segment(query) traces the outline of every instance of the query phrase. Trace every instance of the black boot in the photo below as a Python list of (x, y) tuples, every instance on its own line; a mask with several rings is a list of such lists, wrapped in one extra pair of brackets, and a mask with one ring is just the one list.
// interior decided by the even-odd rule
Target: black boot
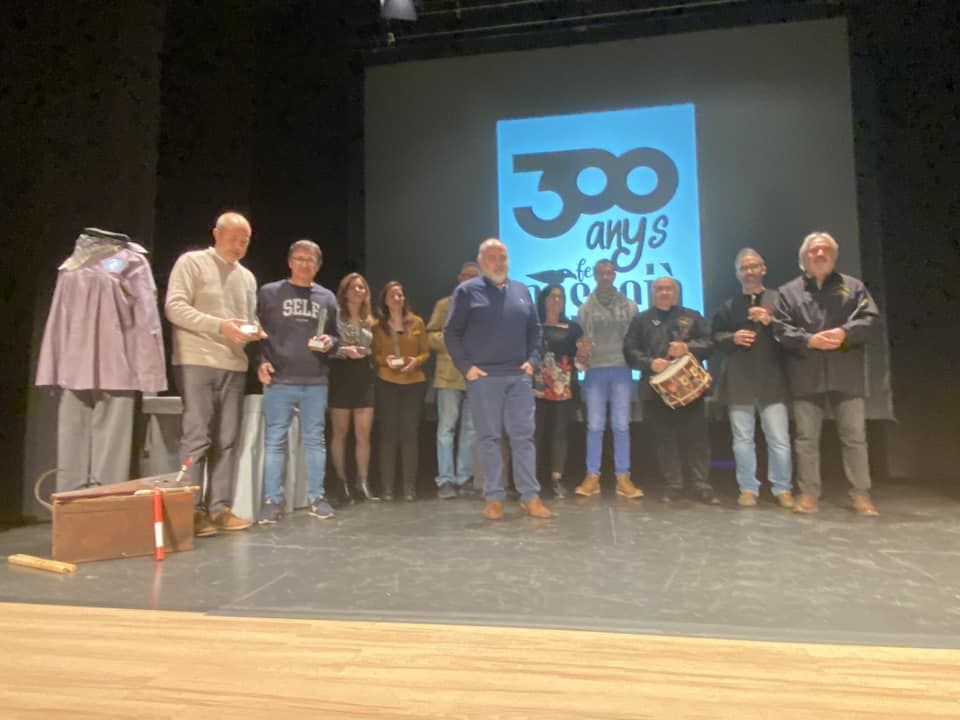
[(355, 491), (357, 495), (367, 501), (377, 501), (380, 499), (371, 492), (367, 478), (361, 478), (357, 480)]

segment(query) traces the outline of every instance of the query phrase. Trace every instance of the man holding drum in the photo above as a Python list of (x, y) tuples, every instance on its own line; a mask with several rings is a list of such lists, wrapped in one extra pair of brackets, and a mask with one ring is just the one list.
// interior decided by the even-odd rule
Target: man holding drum
[(735, 257), (736, 274), (743, 292), (724, 302), (715, 315), (712, 323), (713, 339), (717, 350), (722, 351), (725, 362), (719, 376), (718, 399), (727, 406), (733, 441), (737, 483), (740, 491), (738, 504), (743, 507), (756, 507), (760, 485), (757, 475), (757, 462), (754, 438), (757, 412), (759, 414), (768, 452), (768, 477), (778, 504), (785, 509), (793, 507), (791, 480), (791, 455), (786, 398), (787, 394), (780, 347), (774, 338), (771, 323), (778, 293), (763, 286), (766, 267), (763, 258), (752, 248), (744, 248)]
[[(634, 317), (624, 338), (623, 351), (628, 365), (641, 370), (645, 380), (670, 369), (684, 369), (679, 366), (686, 363), (697, 365), (689, 376), (678, 379), (678, 386), (688, 388), (699, 378), (708, 377), (697, 364), (709, 356), (712, 346), (709, 329), (703, 316), (696, 311), (678, 305), (679, 285), (672, 277), (660, 277), (652, 283), (653, 307)], [(657, 445), (658, 459), (665, 486), (661, 500), (669, 503), (681, 498), (684, 484), (683, 461), (684, 456), (692, 489), (700, 501), (713, 506), (720, 503), (709, 481), (710, 448), (704, 402), (702, 395), (710, 383), (702, 383), (701, 387), (693, 392), (681, 391), (682, 397), (676, 407), (672, 407), (649, 387), (641, 387), (644, 394), (644, 418), (652, 424)]]

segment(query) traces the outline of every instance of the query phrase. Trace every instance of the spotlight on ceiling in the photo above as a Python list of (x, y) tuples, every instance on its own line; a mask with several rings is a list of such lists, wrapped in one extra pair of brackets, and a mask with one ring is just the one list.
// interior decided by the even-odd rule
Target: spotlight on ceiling
[(417, 21), (417, 15), (414, 0), (380, 0), (381, 8), (381, 17), (385, 19), (412, 21)]

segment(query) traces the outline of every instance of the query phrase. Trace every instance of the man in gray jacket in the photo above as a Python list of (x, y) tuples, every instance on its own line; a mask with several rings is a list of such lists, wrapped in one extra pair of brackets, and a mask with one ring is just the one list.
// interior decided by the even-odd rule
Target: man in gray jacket
[(867, 516), (879, 515), (869, 494), (871, 485), (865, 423), (866, 374), (864, 345), (879, 311), (861, 280), (835, 271), (839, 244), (826, 232), (815, 232), (805, 238), (799, 250), (799, 263), (803, 273), (780, 288), (775, 310), (774, 334), (784, 348), (794, 416), (798, 482), (801, 494), (793, 509), (799, 513), (816, 513), (821, 489), (820, 462), (820, 440), (823, 417), (828, 406), (832, 409), (841, 443), (844, 470), (852, 489), (850, 493), (856, 513)]

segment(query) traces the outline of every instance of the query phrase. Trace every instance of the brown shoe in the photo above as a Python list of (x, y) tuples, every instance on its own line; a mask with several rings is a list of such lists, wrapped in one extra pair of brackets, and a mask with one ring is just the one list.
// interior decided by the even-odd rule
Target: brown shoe
[(492, 520), (499, 520), (503, 518), (503, 503), (498, 500), (491, 500), (486, 502), (483, 512), (484, 519)]
[(216, 529), (227, 531), (235, 531), (244, 530), (248, 528), (252, 525), (252, 521), (240, 518), (233, 514), (230, 508), (227, 507), (210, 517), (210, 521)]
[(794, 513), (807, 514), (817, 513), (818, 509), (818, 502), (816, 498), (810, 495), (801, 494), (794, 504), (793, 509)]
[(212, 524), (208, 515), (204, 510), (196, 510), (194, 514), (194, 535), (197, 537), (208, 537), (218, 534), (217, 528)]
[(531, 517), (546, 519), (555, 517), (554, 513), (543, 503), (539, 496), (533, 496), (530, 500), (520, 503), (522, 509)]
[(744, 491), (739, 494), (738, 501), (738, 505), (742, 507), (755, 507), (757, 504), (757, 496), (755, 493), (748, 491)]
[(776, 495), (776, 499), (778, 504), (781, 508), (790, 509), (794, 507), (794, 499), (792, 494), (790, 491), (786, 491)]
[(875, 517), (879, 515), (879, 512), (868, 495), (858, 495), (853, 498), (853, 507), (857, 514), (868, 517)]
[(638, 488), (631, 482), (630, 473), (621, 473), (616, 476), (616, 494), (629, 499), (643, 498), (644, 494), (642, 490)]
[(593, 473), (588, 473), (582, 483), (575, 489), (575, 494), (583, 496), (591, 496), (600, 494), (600, 475)]

